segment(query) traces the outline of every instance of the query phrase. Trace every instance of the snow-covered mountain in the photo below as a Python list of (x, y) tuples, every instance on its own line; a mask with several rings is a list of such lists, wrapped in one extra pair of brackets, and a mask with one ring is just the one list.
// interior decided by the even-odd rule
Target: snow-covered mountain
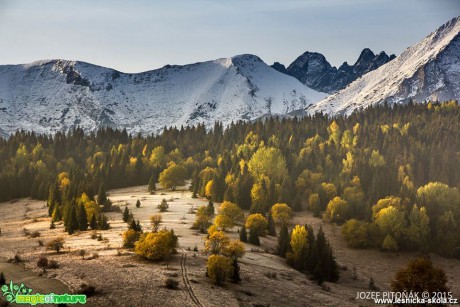
[(346, 61), (338, 68), (332, 66), (326, 59), (324, 55), (316, 52), (306, 52), (301, 55), (287, 67), (277, 62), (270, 66), (281, 72), (292, 76), (296, 78), (304, 84), (311, 88), (322, 92), (333, 93), (345, 87), (359, 77), (385, 64), (395, 58), (394, 54), (389, 56), (383, 51), (376, 55), (370, 49), (365, 48), (361, 53), (354, 65), (349, 65)]
[(157, 133), (165, 126), (191, 125), (201, 123), (211, 126), (216, 120), (226, 124), (243, 119), (248, 120), (272, 114), (284, 114), (297, 109), (304, 108), (312, 103), (325, 98), (326, 94), (310, 89), (294, 78), (281, 73), (268, 66), (259, 57), (252, 55), (241, 55), (234, 57), (182, 66), (174, 66), (168, 65), (160, 69), (134, 74), (128, 74), (82, 62), (59, 60), (40, 61), (24, 65), (0, 65), (0, 135), (5, 136), (18, 129), (31, 130), (42, 133), (51, 133), (68, 130), (76, 126), (82, 127), (87, 132), (103, 126), (112, 126), (121, 129), (125, 128), (132, 133)]
[(422, 102), (428, 100), (436, 100), (443, 101), (453, 99), (460, 100), (460, 16), (446, 23), (417, 44), (407, 49), (400, 55), (393, 60), (375, 70), (364, 75), (349, 85), (344, 89), (307, 108), (307, 113), (323, 112), (334, 115), (341, 114), (350, 114), (357, 109), (385, 102), (391, 104), (407, 102), (412, 99), (417, 102)]

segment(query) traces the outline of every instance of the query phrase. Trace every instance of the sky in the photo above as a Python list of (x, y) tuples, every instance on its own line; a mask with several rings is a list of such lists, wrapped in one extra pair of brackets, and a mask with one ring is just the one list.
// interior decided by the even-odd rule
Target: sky
[(169, 64), (181, 65), (248, 53), (257, 55), (269, 65), (276, 61), (288, 65), (306, 50), (323, 53), (331, 64), (337, 66), (346, 61), (350, 64), (354, 63), (362, 50), (367, 47), (377, 53), (381, 51), (398, 55), (406, 48), (416, 43), (444, 23), (460, 14), (460, 0), (243, 0), (130, 0), (80, 0), (76, 1), (56, 0), (0, 0), (0, 64), (20, 64), (45, 59), (58, 59), (79, 60), (132, 73), (154, 69)]

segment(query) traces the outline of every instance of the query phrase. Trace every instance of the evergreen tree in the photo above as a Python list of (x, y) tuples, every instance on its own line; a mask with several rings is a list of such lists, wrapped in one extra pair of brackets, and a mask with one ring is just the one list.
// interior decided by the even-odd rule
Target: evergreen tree
[(129, 214), (129, 210), (127, 206), (126, 206), (123, 212), (123, 216), (122, 218), (124, 222), (128, 222), (130, 216)]
[(109, 225), (107, 217), (106, 218), (105, 214), (100, 214), (97, 227), (100, 230), (105, 230), (110, 229), (110, 225)]
[(101, 206), (105, 206), (106, 202), (107, 202), (107, 198), (106, 191), (104, 185), (105, 184), (101, 184), (99, 188), (99, 191), (97, 197), (97, 203)]
[(149, 180), (148, 185), (148, 192), (152, 194), (156, 189), (155, 177), (156, 176), (152, 175)]
[(53, 220), (51, 220), (50, 227), (50, 229), (55, 229), (55, 224)]
[(137, 207), (135, 208), (140, 208), (141, 204), (139, 199), (138, 199), (135, 206)]
[(69, 214), (66, 219), (66, 223), (67, 222), (65, 227), (66, 231), (70, 234), (72, 234), (77, 230), (79, 229), (79, 222), (77, 217), (76, 208), (76, 204), (74, 200), (70, 206)]
[(243, 225), (239, 233), (239, 237), (241, 242), (248, 242), (247, 232), (245, 226)]
[(251, 228), (249, 231), (248, 243), (255, 245), (260, 246), (260, 241), (258, 233)]
[(231, 280), (233, 283), (237, 283), (241, 282), (240, 271), (240, 267), (237, 258), (233, 258), (232, 264), (233, 270), (231, 278)]
[(213, 200), (209, 200), (209, 202), (207, 206), (207, 211), (210, 216), (214, 215), (215, 214), (215, 210), (214, 205), (212, 201)]
[(277, 252), (279, 256), (284, 257), (286, 257), (286, 253), (290, 250), (290, 238), (287, 226), (286, 225), (282, 225), (279, 235), (278, 240)]
[(87, 230), (88, 226), (88, 222), (86, 210), (84, 205), (80, 205), (79, 207), (80, 207), (78, 218), (79, 220), (79, 230), (83, 231)]
[(96, 220), (96, 215), (94, 212), (93, 214), (89, 225), (92, 230), (96, 230), (98, 227), (97, 218)]
[(276, 236), (276, 232), (275, 223), (271, 214), (268, 214), (268, 234), (271, 236)]

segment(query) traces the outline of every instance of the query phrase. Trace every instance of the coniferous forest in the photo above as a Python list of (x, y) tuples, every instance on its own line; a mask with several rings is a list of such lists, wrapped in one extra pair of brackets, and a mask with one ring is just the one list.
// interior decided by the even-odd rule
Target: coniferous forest
[(19, 131), (7, 139), (0, 139), (0, 202), (22, 197), (48, 200), (49, 212), (55, 220), (64, 219), (67, 228), (72, 231), (79, 228), (77, 217), (85, 216), (89, 225), (100, 228), (109, 227), (99, 207), (109, 210), (110, 202), (105, 193), (108, 189), (147, 184), (152, 191), (158, 181), (163, 187), (174, 189), (190, 180), (193, 196), (206, 197), (215, 202), (229, 201), (252, 213), (266, 214), (275, 203), (285, 203), (295, 211), (308, 210), (328, 222), (342, 225), (342, 233), (349, 246), (355, 248), (377, 248), (390, 251), (409, 250), (438, 253), (445, 256), (460, 257), (460, 107), (456, 101), (439, 103), (375, 106), (348, 116), (331, 118), (321, 114), (300, 119), (272, 118), (250, 122), (240, 122), (224, 127), (218, 122), (208, 131), (202, 124), (194, 127), (166, 128), (158, 135), (142, 136), (108, 128), (87, 134), (77, 128), (68, 133), (58, 133), (52, 136)]

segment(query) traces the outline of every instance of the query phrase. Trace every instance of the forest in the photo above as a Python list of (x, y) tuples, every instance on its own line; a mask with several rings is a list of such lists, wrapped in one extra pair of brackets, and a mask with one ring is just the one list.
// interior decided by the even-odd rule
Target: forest
[[(460, 257), (460, 107), (456, 101), (438, 103), (374, 106), (348, 116), (331, 118), (322, 114), (301, 118), (270, 118), (249, 122), (238, 122), (226, 127), (216, 122), (212, 130), (200, 125), (190, 127), (164, 127), (162, 134), (143, 136), (107, 128), (86, 134), (82, 129), (76, 128), (69, 132), (52, 135), (39, 135), (32, 132), (18, 131), (7, 139), (0, 139), (0, 202), (23, 197), (48, 200), (49, 211), (55, 221), (69, 216), (84, 215), (90, 225), (101, 228), (108, 227), (105, 216), (99, 211), (110, 210), (110, 201), (104, 192), (109, 189), (148, 184), (150, 190), (154, 191), (158, 182), (164, 187), (172, 189), (190, 182), (194, 197), (205, 197), (214, 202), (231, 202), (253, 214), (267, 215), (275, 204), (286, 204), (294, 211), (309, 210), (327, 222), (342, 225), (342, 233), (349, 246), (355, 248), (379, 248), (386, 251), (415, 250), (425, 253), (432, 252), (451, 257)], [(76, 221), (71, 228), (79, 228)]]

